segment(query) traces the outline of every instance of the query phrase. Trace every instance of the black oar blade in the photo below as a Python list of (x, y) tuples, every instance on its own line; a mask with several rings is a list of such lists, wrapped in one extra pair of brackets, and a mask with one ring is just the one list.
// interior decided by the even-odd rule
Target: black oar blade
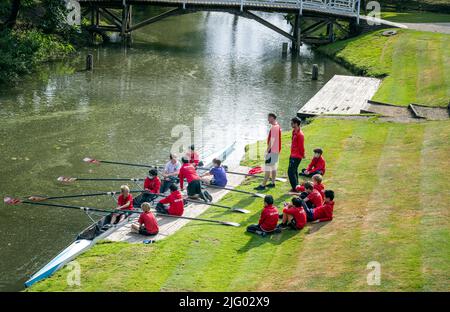
[(240, 224), (235, 222), (233, 222), (221, 221), (220, 224), (228, 226), (239, 227), (240, 227)]
[(237, 208), (232, 208), (231, 211), (236, 212), (247, 214), (251, 212), (250, 211), (245, 209)]

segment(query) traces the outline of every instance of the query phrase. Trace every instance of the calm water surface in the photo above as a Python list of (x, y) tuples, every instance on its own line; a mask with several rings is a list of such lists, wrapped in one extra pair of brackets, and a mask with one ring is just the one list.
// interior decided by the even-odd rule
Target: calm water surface
[[(281, 46), (285, 39), (255, 22), (224, 13), (197, 13), (168, 19), (143, 29), (135, 34), (132, 48), (124, 49), (119, 44), (86, 49), (69, 61), (48, 65), (15, 87), (0, 89), (0, 194), (20, 196), (35, 194), (53, 195), (118, 189), (119, 183), (80, 182), (70, 186), (61, 186), (54, 180), (61, 175), (88, 177), (141, 177), (145, 171), (129, 167), (91, 166), (81, 162), (82, 157), (89, 156), (105, 159), (147, 163), (164, 161), (177, 138), (170, 134), (175, 125), (201, 128), (202, 150), (204, 155), (237, 140), (240, 151), (243, 144), (266, 136), (266, 114), (271, 111), (279, 114), (282, 128), (288, 130), (290, 117), (335, 74), (349, 74), (342, 67), (311, 52), (309, 47), (303, 46), (299, 59), (281, 58)], [(77, 233), (89, 224), (90, 220), (82, 212), (36, 206), (0, 206), (0, 290), (20, 290), (27, 277), (38, 269), (73, 240)], [(113, 208), (113, 202), (109, 197), (85, 200), (71, 200), (64, 203), (80, 204), (103, 208)], [(94, 53), (95, 67), (93, 73), (82, 71), (86, 53)], [(289, 27), (281, 15), (265, 15), (273, 23), (289, 31)], [(319, 81), (311, 81), (309, 73), (314, 62), (320, 65), (320, 77)]]

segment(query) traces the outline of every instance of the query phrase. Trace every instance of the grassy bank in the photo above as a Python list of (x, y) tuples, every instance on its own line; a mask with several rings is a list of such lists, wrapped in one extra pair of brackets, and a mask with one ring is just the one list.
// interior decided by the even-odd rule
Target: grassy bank
[[(202, 217), (240, 222), (244, 227), (234, 228), (192, 222), (170, 237), (153, 245), (118, 243), (101, 243), (76, 260), (81, 264), (81, 286), (68, 286), (66, 281), (68, 269), (61, 270), (54, 276), (32, 287), (30, 291), (184, 291), (250, 291), (259, 290), (292, 291), (307, 290), (344, 291), (357, 290), (382, 291), (395, 290), (408, 291), (449, 290), (450, 265), (449, 261), (450, 243), (448, 216), (450, 180), (445, 177), (449, 171), (449, 156), (450, 122), (434, 122), (405, 124), (360, 120), (317, 119), (305, 128), (307, 154), (309, 162), (312, 147), (320, 146), (324, 148), (328, 164), (325, 185), (336, 192), (335, 219), (330, 223), (310, 224), (300, 232), (288, 231), (265, 238), (245, 233), (245, 226), (257, 222), (262, 205), (261, 198), (250, 198), (240, 194), (228, 194), (220, 203), (248, 208), (251, 215), (235, 214), (211, 207)], [(381, 286), (368, 286), (366, 282), (368, 271), (366, 267), (371, 260), (381, 263)], [(290, 197), (284, 195), (289, 185), (279, 183), (276, 188), (267, 192), (274, 195), (278, 207)], [(287, 163), (289, 134), (285, 133), (280, 168), (285, 173)], [(250, 191), (258, 183), (250, 179), (239, 188)], [(244, 161), (248, 166), (260, 162)]]
[(376, 31), (350, 39), (336, 42), (319, 48), (319, 51), (333, 58), (351, 68), (356, 74), (377, 77), (385, 77), (378, 91), (373, 98), (373, 100), (404, 106), (413, 103), (435, 106), (448, 106), (450, 98), (450, 35), (435, 33), (396, 29), (398, 34), (390, 37), (382, 36), (382, 31)]
[(450, 14), (430, 12), (426, 12), (420, 11), (422, 12), (414, 11), (407, 12), (381, 11), (381, 18), (394, 22), (403, 23), (450, 23)]

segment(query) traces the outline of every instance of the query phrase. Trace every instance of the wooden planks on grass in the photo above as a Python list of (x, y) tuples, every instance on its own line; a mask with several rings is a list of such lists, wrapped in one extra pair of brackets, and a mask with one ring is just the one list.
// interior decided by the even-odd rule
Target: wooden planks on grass
[[(120, 242), (141, 243), (146, 239), (160, 240), (174, 233), (191, 221), (190, 220), (182, 219), (167, 218), (158, 216), (157, 218), (160, 230), (158, 235), (146, 237), (138, 234), (133, 233), (130, 231), (131, 223), (127, 224), (116, 231), (106, 238), (106, 240)], [(191, 204), (186, 207), (183, 216), (190, 217), (197, 217), (212, 206), (200, 204)], [(221, 198), (230, 191), (218, 189), (208, 188), (208, 192), (210, 192), (213, 197), (213, 203), (219, 202)], [(234, 187), (239, 185), (243, 181), (245, 177), (237, 175), (227, 174), (228, 182), (228, 187)], [(235, 171), (244, 173), (248, 172), (249, 168), (240, 166)]]
[(323, 86), (321, 90), (312, 97), (297, 113), (299, 117), (309, 117), (323, 114), (346, 115), (360, 114), (361, 110), (365, 108), (367, 103), (377, 91), (381, 81), (381, 79), (351, 76), (335, 75), (330, 81)]

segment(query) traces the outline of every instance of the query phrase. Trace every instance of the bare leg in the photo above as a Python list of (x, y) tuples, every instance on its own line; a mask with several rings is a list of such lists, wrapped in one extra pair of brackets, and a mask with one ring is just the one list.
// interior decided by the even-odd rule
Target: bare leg
[(293, 218), (293, 216), (291, 215), (287, 215), (288, 222), (291, 222)]
[(277, 176), (277, 170), (275, 169), (276, 170), (272, 170), (271, 174), (272, 172), (272, 183), (275, 184), (276, 174)]
[(284, 224), (286, 224), (288, 220), (288, 215), (285, 213), (283, 213), (283, 217), (282, 222)]
[(132, 224), (131, 227), (131, 232), (135, 233), (139, 233), (140, 226), (137, 224)]
[(113, 214), (111, 218), (111, 222), (109, 223), (114, 224), (115, 224), (115, 222), (117, 218), (117, 214)]
[(270, 177), (270, 170), (266, 170), (265, 173), (264, 179), (261, 185), (265, 186)]

